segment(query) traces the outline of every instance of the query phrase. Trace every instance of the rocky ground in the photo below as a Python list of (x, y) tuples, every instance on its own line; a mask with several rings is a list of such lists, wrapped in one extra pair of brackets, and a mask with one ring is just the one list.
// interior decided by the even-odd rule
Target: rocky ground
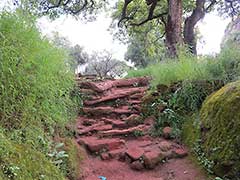
[(171, 127), (165, 127), (163, 137), (154, 138), (149, 135), (154, 124), (154, 118), (150, 117), (143, 119), (141, 115), (141, 105), (142, 99), (148, 88), (149, 82), (149, 78), (144, 77), (140, 78), (123, 79), (117, 80), (109, 79), (102, 81), (90, 77), (77, 79), (82, 92), (89, 97), (84, 101), (83, 115), (79, 116), (77, 122), (77, 134), (76, 141), (87, 150), (87, 156), (83, 165), (83, 175), (82, 179), (87, 180), (98, 180), (99, 176), (103, 176), (110, 180), (207, 180), (204, 175), (188, 158), (188, 149), (173, 139), (170, 139), (169, 134), (171, 131)]

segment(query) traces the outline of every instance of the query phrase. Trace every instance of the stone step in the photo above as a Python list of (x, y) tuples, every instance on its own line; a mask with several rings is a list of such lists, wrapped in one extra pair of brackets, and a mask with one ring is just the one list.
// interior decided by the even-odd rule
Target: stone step
[[(127, 97), (133, 94), (140, 93), (145, 91), (148, 89), (145, 87), (142, 87), (138, 88), (130, 88), (118, 89), (114, 89), (107, 93), (102, 96), (96, 97), (91, 98), (91, 100), (88, 100), (84, 101), (84, 105), (91, 106), (89, 105), (94, 105), (100, 103), (108, 101), (110, 101)], [(128, 102), (132, 104), (135, 103), (139, 103), (139, 101), (130, 101)]]
[(145, 134), (149, 128), (148, 126), (142, 125), (137, 125), (139, 126), (129, 128), (127, 129), (116, 129), (110, 130), (99, 132), (99, 136), (101, 137), (105, 137), (120, 136), (130, 136), (134, 135), (134, 133), (138, 132), (138, 133), (140, 132), (141, 134)]
[(129, 107), (127, 106), (123, 106), (118, 108), (114, 108), (109, 106), (103, 106), (101, 107), (85, 107), (83, 108), (83, 112), (86, 114), (90, 114), (94, 116), (108, 115), (112, 114), (116, 114), (120, 115), (122, 114), (126, 114), (130, 115), (128, 114), (138, 113), (138, 110), (136, 109), (129, 109)]
[(131, 94), (130, 99), (136, 100), (139, 100), (143, 98), (144, 94), (145, 93), (137, 93), (132, 95)]
[(80, 85), (81, 87), (90, 89), (95, 91), (99, 93), (101, 93), (105, 91), (114, 87), (136, 87), (147, 86), (149, 83), (150, 78), (144, 77), (142, 78), (132, 78), (126, 79), (112, 80), (108, 80), (101, 82), (81, 82)]
[(126, 142), (122, 139), (118, 138), (107, 138), (101, 139), (97, 137), (89, 136), (91, 137), (82, 137), (76, 140), (80, 145), (84, 145), (90, 152), (94, 153), (98, 153), (102, 152), (115, 150), (124, 147), (125, 143)]
[(129, 125), (125, 124), (127, 123), (123, 121), (118, 119), (103, 118), (102, 119), (106, 124), (110, 124), (114, 127), (112, 128), (119, 128), (117, 129), (125, 128)]
[(110, 130), (114, 127), (110, 124), (105, 124), (100, 122), (100, 123), (92, 125), (93, 126), (88, 126), (86, 127), (82, 126), (78, 127), (78, 131), (77, 131), (79, 135), (83, 135), (88, 134), (95, 132)]

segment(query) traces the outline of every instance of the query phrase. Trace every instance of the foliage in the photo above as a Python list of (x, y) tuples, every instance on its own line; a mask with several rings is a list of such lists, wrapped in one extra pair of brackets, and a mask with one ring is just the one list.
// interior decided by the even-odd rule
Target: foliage
[(127, 51), (125, 54), (125, 60), (134, 63), (135, 68), (136, 67), (143, 68), (150, 64), (153, 64), (158, 62), (162, 60), (164, 53), (164, 47), (163, 43), (161, 39), (154, 39), (153, 35), (151, 30), (150, 32), (146, 32), (144, 36), (140, 36), (138, 35), (140, 34), (136, 33), (129, 38)]
[(202, 107), (200, 114), (201, 119), (202, 135), (202, 147), (208, 159), (214, 161), (214, 171), (217, 175), (221, 176), (225, 175), (232, 179), (239, 179), (240, 162), (239, 157), (240, 155), (238, 150), (240, 146), (239, 142), (239, 132), (240, 126), (239, 120), (240, 114), (238, 110), (239, 109), (240, 83), (238, 80), (237, 82), (231, 83), (225, 86), (218, 91), (207, 98)]
[[(1, 131), (0, 136), (0, 162), (1, 166), (0, 173), (0, 177), (19, 180), (32, 179), (64, 179), (63, 175), (56, 166), (60, 164), (60, 160), (67, 158), (68, 155), (64, 152), (58, 151), (55, 152), (53, 147), (52, 138), (58, 132), (64, 131), (64, 126), (70, 121), (75, 118), (77, 111), (76, 103), (82, 101), (74, 94), (74, 77), (65, 61), (66, 57), (65, 53), (61, 49), (56, 47), (41, 35), (35, 25), (35, 18), (21, 14), (21, 12), (12, 13), (2, 12), (0, 15), (0, 75), (1, 79), (0, 84), (0, 127)], [(54, 155), (50, 158), (47, 154), (52, 154), (54, 150)]]
[(77, 16), (81, 15), (82, 19), (92, 20), (95, 19), (95, 16), (98, 11), (102, 8), (104, 8), (107, 3), (107, 1), (89, 0), (83, 1), (85, 0), (75, 0), (71, 1), (57, 0), (38, 0), (34, 1), (30, 0), (14, 0), (14, 5), (19, 8), (20, 8), (24, 11), (28, 11), (32, 14), (38, 16), (48, 15), (49, 17), (53, 19), (57, 18), (61, 15), (66, 14)]

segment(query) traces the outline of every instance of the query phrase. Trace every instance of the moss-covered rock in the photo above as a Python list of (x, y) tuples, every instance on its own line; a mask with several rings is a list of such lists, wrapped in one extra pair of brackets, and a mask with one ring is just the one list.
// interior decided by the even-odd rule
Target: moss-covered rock
[(231, 83), (225, 86), (207, 98), (203, 105), (200, 113), (202, 133), (202, 147), (207, 157), (215, 162), (214, 170), (216, 174), (221, 176), (226, 175), (235, 179), (240, 171), (240, 109), (240, 81), (236, 81), (238, 82)]

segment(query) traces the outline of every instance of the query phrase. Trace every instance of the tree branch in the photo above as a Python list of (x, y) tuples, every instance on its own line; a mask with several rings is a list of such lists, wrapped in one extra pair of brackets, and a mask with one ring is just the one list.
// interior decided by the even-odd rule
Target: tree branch
[(166, 11), (165, 13), (163, 13), (153, 16), (149, 18), (148, 16), (148, 18), (144, 20), (139, 23), (132, 23), (129, 25), (134, 26), (140, 26), (148, 22), (149, 21), (153, 20), (154, 19), (161, 18), (168, 14)]
[(125, 0), (124, 3), (124, 5), (122, 9), (122, 13), (121, 18), (118, 23), (118, 27), (120, 27), (122, 21), (126, 19), (131, 19), (128, 17), (126, 17), (126, 13), (128, 5), (134, 0)]

